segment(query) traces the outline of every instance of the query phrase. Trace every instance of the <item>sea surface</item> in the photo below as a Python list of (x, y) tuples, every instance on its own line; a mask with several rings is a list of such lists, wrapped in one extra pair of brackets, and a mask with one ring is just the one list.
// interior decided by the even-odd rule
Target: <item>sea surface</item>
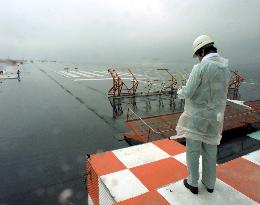
[[(93, 66), (59, 62), (33, 61), (19, 66), (20, 74), (19, 79), (0, 79), (0, 175), (1, 179), (0, 188), (0, 205), (27, 204), (61, 204), (62, 197), (67, 196), (72, 204), (87, 205), (87, 195), (84, 180), (86, 155), (129, 146), (126, 142), (122, 140), (123, 133), (129, 132), (125, 122), (128, 108), (132, 109), (139, 117), (182, 111), (183, 105), (171, 95), (113, 99), (108, 99), (107, 94), (112, 85), (112, 80), (106, 70), (115, 66)], [(260, 64), (249, 64), (232, 66), (244, 79), (239, 89), (239, 93), (232, 97), (241, 100), (255, 100), (260, 99)], [(159, 74), (152, 66), (134, 65), (132, 71), (141, 82), (138, 89), (147, 91), (150, 78), (154, 80), (159, 77), (162, 81), (170, 77), (167, 73)], [(167, 67), (172, 74), (178, 75), (183, 71), (189, 73), (192, 66), (160, 65), (160, 69)], [(125, 82), (128, 87), (132, 86), (131, 77), (128, 72), (128, 67), (119, 69), (120, 74), (126, 78)], [(152, 90), (161, 86), (155, 81)]]

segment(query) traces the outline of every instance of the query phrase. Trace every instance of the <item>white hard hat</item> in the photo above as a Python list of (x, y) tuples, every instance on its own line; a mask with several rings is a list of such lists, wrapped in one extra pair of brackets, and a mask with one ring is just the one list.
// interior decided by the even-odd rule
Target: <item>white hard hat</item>
[(195, 39), (193, 43), (193, 58), (197, 57), (196, 56), (195, 54), (199, 49), (208, 44), (214, 44), (214, 42), (209, 36), (205, 35), (201, 35)]

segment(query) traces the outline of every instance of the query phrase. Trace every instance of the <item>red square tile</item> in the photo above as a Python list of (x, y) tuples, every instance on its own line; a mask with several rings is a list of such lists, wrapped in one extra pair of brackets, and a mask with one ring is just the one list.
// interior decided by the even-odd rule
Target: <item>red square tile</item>
[(161, 140), (155, 141), (152, 143), (154, 144), (167, 153), (172, 156), (185, 152), (186, 150), (185, 146), (184, 146), (177, 142), (173, 140), (165, 139)]
[(115, 204), (114, 205), (148, 205), (171, 205), (156, 191), (151, 191), (149, 192), (148, 192), (139, 196), (123, 201)]
[(260, 166), (253, 163), (247, 160), (242, 158), (238, 158), (222, 165), (217, 166), (217, 177), (221, 180), (228, 184), (240, 192), (259, 203), (260, 203)]
[(186, 166), (181, 163), (173, 158), (171, 157), (165, 159), (143, 165), (130, 169), (135, 176), (150, 190), (153, 190), (168, 184), (179, 180), (184, 178), (188, 176), (188, 174)]
[(89, 160), (90, 163), (93, 168), (98, 176), (100, 176), (111, 173), (119, 171), (126, 169), (125, 165), (110, 151), (109, 152), (99, 153), (100, 154), (91, 155), (90, 159)]

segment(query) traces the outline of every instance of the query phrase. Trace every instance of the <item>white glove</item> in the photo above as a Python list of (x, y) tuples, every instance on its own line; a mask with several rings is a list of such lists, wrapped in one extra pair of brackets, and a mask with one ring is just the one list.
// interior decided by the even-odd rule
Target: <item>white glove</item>
[(175, 136), (171, 136), (167, 139), (172, 140), (176, 139)]
[(185, 96), (183, 94), (183, 89), (184, 88), (180, 89), (177, 91), (178, 99), (185, 99)]

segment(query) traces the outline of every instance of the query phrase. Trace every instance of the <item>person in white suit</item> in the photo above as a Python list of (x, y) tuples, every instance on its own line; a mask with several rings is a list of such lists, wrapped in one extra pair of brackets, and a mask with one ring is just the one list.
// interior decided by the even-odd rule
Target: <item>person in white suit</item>
[(199, 166), (199, 159), (202, 154), (202, 182), (210, 193), (213, 193), (216, 179), (216, 169), (217, 147), (222, 137), (223, 124), (225, 107), (226, 107), (227, 95), (230, 77), (230, 72), (228, 68), (228, 60), (222, 57), (217, 53), (217, 49), (214, 45), (214, 41), (207, 35), (201, 35), (194, 40), (193, 47), (193, 58), (197, 57), (201, 62), (194, 66), (187, 81), (186, 85), (181, 88), (178, 92), (178, 97), (185, 100), (185, 104), (184, 111), (180, 117), (176, 128), (177, 134), (170, 139), (182, 138), (186, 138), (186, 153), (187, 165), (189, 174), (188, 179), (184, 179), (184, 184), (193, 194), (198, 194)]

